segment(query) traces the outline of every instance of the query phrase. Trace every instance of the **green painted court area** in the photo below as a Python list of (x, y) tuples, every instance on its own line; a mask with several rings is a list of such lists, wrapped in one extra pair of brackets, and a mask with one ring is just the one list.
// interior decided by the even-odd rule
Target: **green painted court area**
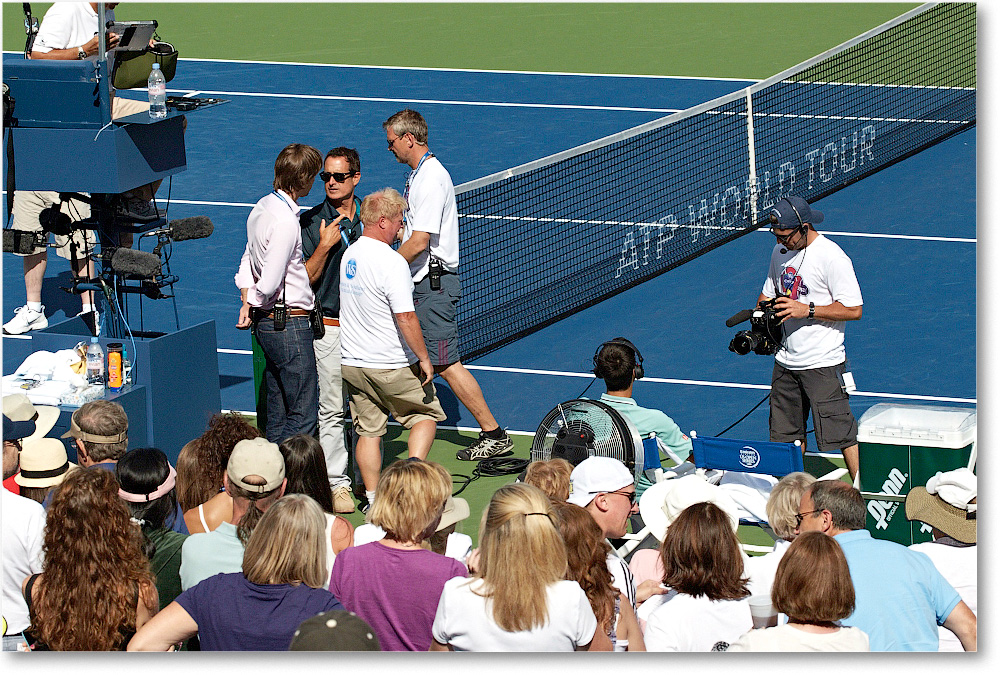
[[(261, 3), (122, 3), (115, 11), (120, 20), (158, 20), (160, 38), (174, 44), (182, 58), (220, 59), (435, 68), (763, 79), (791, 67), (916, 7), (915, 3)], [(453, 475), (471, 475), (476, 464), (455, 459), (455, 451), (473, 441), (474, 433), (440, 429), (429, 458), (443, 463)], [(472, 516), (458, 528), (476, 540), (480, 514), (496, 488), (513, 480), (514, 476), (478, 478), (460, 494), (469, 501)], [(2, 4), (3, 50), (21, 52), (25, 46), (21, 3)], [(406, 431), (392, 426), (384, 440), (384, 463), (406, 456)], [(843, 461), (807, 456), (805, 469), (818, 477), (842, 465)], [(768, 544), (767, 535), (755, 528), (740, 528), (745, 543)], [(515, 435), (515, 457), (528, 458), (531, 436)], [(40, 20), (50, 3), (32, 3), (32, 11)], [(358, 511), (348, 518), (357, 526), (364, 519)]]
[[(115, 9), (118, 20), (158, 20), (160, 37), (176, 45), (181, 57), (342, 64), (529, 71), (721, 77), (763, 79), (801, 62), (913, 8), (917, 3), (252, 3), (125, 3)], [(24, 33), (21, 3), (3, 3), (3, 47), (7, 52), (24, 50)], [(41, 18), (51, 3), (32, 3), (33, 14)]]

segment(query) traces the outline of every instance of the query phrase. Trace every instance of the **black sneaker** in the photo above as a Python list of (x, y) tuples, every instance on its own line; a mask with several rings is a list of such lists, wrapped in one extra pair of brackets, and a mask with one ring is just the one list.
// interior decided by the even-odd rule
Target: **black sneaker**
[(129, 222), (146, 224), (154, 222), (164, 217), (164, 212), (154, 207), (151, 201), (138, 198), (132, 198), (124, 201), (119, 205), (118, 214), (121, 218)]
[(457, 459), (465, 461), (480, 461), (486, 459), (509, 456), (513, 454), (513, 441), (505, 431), (501, 439), (490, 438), (485, 432), (481, 432), (478, 439), (471, 445), (458, 451), (455, 455)]

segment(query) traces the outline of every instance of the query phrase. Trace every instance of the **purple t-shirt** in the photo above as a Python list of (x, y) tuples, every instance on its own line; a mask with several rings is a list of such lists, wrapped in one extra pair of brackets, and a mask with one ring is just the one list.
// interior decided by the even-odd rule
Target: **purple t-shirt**
[(404, 550), (392, 548), (378, 541), (343, 550), (335, 558), (329, 590), (344, 603), (345, 608), (356, 613), (374, 629), (383, 651), (427, 651), (432, 641), (432, 625), (445, 582), (451, 578), (468, 575), (466, 567), (459, 561), (422, 549)]
[(260, 585), (249, 582), (242, 573), (225, 573), (209, 577), (181, 594), (175, 600), (197, 623), (200, 643), (202, 651), (288, 651), (294, 632), (303, 621), (325, 611), (343, 609), (341, 603), (326, 589), (317, 589), (304, 585), (280, 584)]

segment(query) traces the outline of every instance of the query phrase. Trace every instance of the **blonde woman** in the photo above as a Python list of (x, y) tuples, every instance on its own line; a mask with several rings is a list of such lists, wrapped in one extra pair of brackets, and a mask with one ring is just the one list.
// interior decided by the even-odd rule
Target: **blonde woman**
[(183, 593), (138, 631), (128, 646), (129, 651), (165, 651), (198, 633), (202, 651), (284, 651), (288, 649), (295, 630), (302, 621), (319, 613), (334, 609), (343, 609), (341, 603), (323, 587), (326, 579), (325, 519), (319, 505), (307, 495), (293, 494), (282, 497), (264, 513), (247, 543), (241, 573), (219, 574), (208, 578)]
[(771, 490), (766, 506), (768, 523), (778, 538), (775, 543), (773, 551), (761, 556), (749, 557), (746, 561), (746, 572), (749, 577), (749, 589), (752, 595), (769, 595), (779, 562), (796, 536), (797, 518), (801, 497), (817, 479), (811, 475), (803, 472), (793, 472), (780, 479)]
[(588, 649), (597, 629), (597, 621), (586, 595), (577, 582), (564, 579), (567, 573), (566, 547), (554, 523), (556, 516), (548, 497), (535, 486), (515, 483), (498, 489), (494, 494), (481, 522), (479, 538), (479, 561), (472, 579), (452, 579), (445, 584), (434, 621), (432, 651), (584, 651)]
[(451, 476), (441, 464), (413, 458), (394, 462), (382, 472), (377, 484), (375, 500), (367, 514), (367, 521), (387, 532), (384, 539), (345, 549), (336, 556), (331, 577), (330, 591), (373, 628), (383, 651), (427, 651), (431, 641), (431, 626), (444, 583), (454, 577), (466, 578), (467, 569), (461, 562), (425, 549), (422, 544), (436, 531), (451, 491)]

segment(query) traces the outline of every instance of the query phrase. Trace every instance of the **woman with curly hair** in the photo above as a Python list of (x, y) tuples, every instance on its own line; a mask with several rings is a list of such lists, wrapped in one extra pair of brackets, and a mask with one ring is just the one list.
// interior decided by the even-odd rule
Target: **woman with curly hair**
[(184, 511), (184, 520), (191, 534), (213, 531), (221, 524), (232, 519), (232, 498), (223, 491), (223, 478), (233, 448), (241, 440), (263, 437), (262, 433), (238, 413), (215, 414), (210, 420), (206, 432), (200, 437), (185, 445), (181, 453), (192, 453), (194, 461), (185, 456), (185, 462), (178, 461), (179, 496), (182, 500), (181, 506)]
[(55, 490), (48, 512), (43, 543), (43, 571), (24, 580), (22, 587), (31, 620), (29, 642), (35, 650), (84, 651), (124, 650), (134, 633), (158, 611), (158, 596), (144, 551), (142, 533), (130, 520), (130, 513), (118, 496), (119, 485), (110, 471), (73, 469)]
[(611, 548), (593, 517), (584, 508), (564, 502), (554, 502), (554, 508), (558, 516), (558, 526), (567, 550), (568, 571), (566, 578), (577, 582), (585, 592), (596, 617), (599, 628), (591, 644), (590, 651), (645, 651), (643, 637), (630, 602), (612, 584), (612, 578), (606, 560)]
[(728, 514), (713, 502), (699, 502), (685, 508), (669, 527), (659, 550), (665, 571), (663, 583), (669, 590), (666, 594), (647, 600), (640, 609), (640, 614), (647, 610), (647, 604), (653, 609), (646, 620), (645, 641), (648, 651), (675, 651), (682, 652), (723, 651), (753, 626), (749, 606), (749, 593), (740, 544)]
[(472, 578), (452, 578), (445, 584), (433, 623), (431, 651), (587, 651), (599, 627), (586, 595), (577, 582), (566, 579), (567, 567), (566, 548), (554, 523), (556, 516), (549, 498), (538, 488), (521, 482), (498, 488), (483, 515), (480, 527), (479, 561)]

